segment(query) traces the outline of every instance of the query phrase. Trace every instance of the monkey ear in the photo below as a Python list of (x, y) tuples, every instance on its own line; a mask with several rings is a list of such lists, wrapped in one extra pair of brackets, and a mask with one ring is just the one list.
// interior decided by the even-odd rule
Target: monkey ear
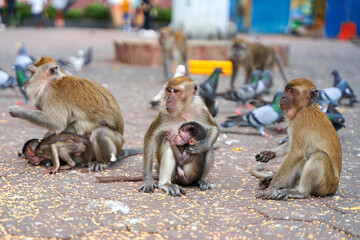
[(196, 145), (197, 143), (197, 141), (193, 138), (192, 137), (189, 141), (189, 145)]
[(310, 93), (310, 101), (311, 103), (315, 102), (318, 97), (318, 90), (316, 89), (312, 89)]
[(199, 88), (197, 83), (194, 83), (193, 86), (193, 91), (194, 95), (198, 94), (198, 90)]

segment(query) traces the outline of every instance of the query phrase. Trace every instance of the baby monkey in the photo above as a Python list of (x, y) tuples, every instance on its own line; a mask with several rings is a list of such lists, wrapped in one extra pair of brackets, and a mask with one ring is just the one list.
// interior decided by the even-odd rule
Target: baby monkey
[[(53, 134), (43, 139), (30, 139), (24, 144), (22, 152), (26, 159), (31, 163), (35, 165), (39, 165), (43, 160), (51, 159), (54, 167), (47, 169), (46, 173), (52, 174), (56, 173), (58, 169), (69, 169), (73, 167), (78, 163), (84, 164), (88, 164), (94, 159), (94, 155), (92, 146), (90, 141), (85, 137), (71, 133), (63, 132), (59, 134)], [(60, 166), (60, 162), (59, 158), (67, 163), (66, 165)]]
[(207, 152), (195, 154), (191, 154), (187, 152), (187, 147), (196, 145), (197, 141), (205, 139), (207, 132), (199, 123), (195, 122), (188, 122), (181, 125), (176, 136), (170, 129), (167, 133), (166, 139), (168, 139), (175, 158), (176, 163), (176, 167), (174, 173), (173, 178), (176, 183), (183, 185), (189, 185), (194, 184), (199, 182), (203, 173), (205, 167), (206, 155)]

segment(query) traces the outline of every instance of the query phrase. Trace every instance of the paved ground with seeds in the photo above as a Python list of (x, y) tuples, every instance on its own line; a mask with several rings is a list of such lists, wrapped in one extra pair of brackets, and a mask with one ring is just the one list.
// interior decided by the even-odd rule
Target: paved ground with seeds
[[(197, 187), (188, 187), (186, 196), (170, 197), (160, 190), (150, 194), (138, 192), (139, 183), (98, 183), (95, 176), (110, 176), (119, 175), (142, 176), (142, 155), (136, 156), (114, 164), (101, 173), (92, 173), (83, 168), (77, 168), (52, 175), (46, 175), (44, 166), (32, 166), (17, 155), (26, 139), (43, 137), (45, 130), (22, 120), (10, 118), (7, 107), (22, 99), (15, 96), (10, 89), (0, 90), (0, 239), (7, 239), (177, 239), (324, 239), (360, 239), (360, 181), (358, 177), (360, 170), (360, 138), (359, 129), (360, 105), (351, 108), (343, 104), (339, 108), (346, 120), (346, 128), (339, 131), (343, 153), (343, 166), (338, 193), (334, 196), (284, 201), (267, 201), (256, 199), (255, 194), (259, 192), (257, 180), (248, 173), (255, 163), (254, 156), (258, 151), (273, 147), (285, 137), (286, 133), (277, 133), (274, 126), (270, 126), (265, 130), (273, 135), (273, 139), (262, 138), (253, 128), (233, 128), (221, 133), (218, 140), (220, 147), (216, 150), (215, 163), (208, 177), (213, 186), (213, 190), (202, 192)], [(20, 28), (0, 31), (0, 66), (15, 76), (11, 69), (16, 53), (15, 44), (19, 41), (25, 42), (29, 53), (37, 59), (44, 55), (56, 58), (73, 56), (77, 50), (94, 46), (94, 61), (77, 74), (102, 84), (112, 92), (120, 106), (125, 120), (125, 147), (142, 147), (144, 134), (157, 112), (148, 108), (148, 102), (163, 85), (161, 67), (146, 67), (125, 65), (115, 61), (113, 41), (117, 39), (139, 37), (135, 34), (114, 30), (62, 29), (46, 29)], [(347, 79), (360, 99), (360, 48), (348, 42), (325, 39), (298, 38), (285, 36), (259, 36), (264, 43), (290, 44), (290, 65), (284, 69), (289, 78), (306, 77), (313, 81), (319, 89), (332, 86), (331, 71), (335, 68)], [(235, 103), (220, 99), (220, 112), (216, 119), (219, 124), (228, 116), (234, 114)], [(274, 70), (275, 84), (272, 89), (272, 94), (283, 87), (279, 72)], [(225, 90), (229, 85), (229, 76), (220, 76), (219, 91)], [(266, 165), (267, 170), (276, 171), (281, 163), (281, 158)], [(205, 80), (207, 76), (193, 75), (193, 79), (199, 82)], [(26, 108), (32, 108), (31, 104), (25, 104)], [(236, 84), (241, 84), (242, 78)]]

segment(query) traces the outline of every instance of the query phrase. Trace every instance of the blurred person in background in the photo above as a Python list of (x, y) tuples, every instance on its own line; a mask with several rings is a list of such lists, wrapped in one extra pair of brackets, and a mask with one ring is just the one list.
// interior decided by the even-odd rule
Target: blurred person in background
[(67, 7), (68, 3), (68, 1), (66, 0), (51, 0), (51, 4), (52, 4), (56, 11), (55, 20), (55, 27), (60, 28), (64, 28), (65, 26), (65, 21), (64, 16), (65, 8)]
[(150, 17), (151, 5), (150, 0), (142, 0), (142, 7), (144, 12), (144, 16), (145, 18), (143, 28), (148, 30), (149, 28), (150, 30), (151, 15)]
[(122, 0), (107, 0), (107, 2), (109, 5), (110, 13), (113, 25), (113, 27), (117, 28), (121, 28), (124, 24), (123, 14), (122, 9)]
[(122, 0), (122, 2), (121, 6), (123, 15), (124, 23), (124, 29), (130, 29), (132, 25), (132, 1), (130, 0)]
[(142, 4), (140, 5), (136, 7), (135, 6), (134, 21), (133, 23), (135, 28), (138, 29), (143, 28), (145, 20), (144, 9), (143, 10), (143, 6)]
[(0, 0), (0, 29), (5, 27), (5, 24), (3, 14), (4, 9), (5, 5), (5, 0)]
[(33, 16), (35, 23), (35, 27), (38, 28), (47, 26), (46, 25), (43, 16), (43, 12), (44, 8), (47, 4), (47, 0), (28, 0), (29, 5), (30, 3), (31, 8), (31, 12), (33, 15)]
[(16, 0), (5, 0), (5, 2), (7, 6), (7, 12), (5, 22), (7, 25), (8, 26), (15, 26), (17, 25), (16, 10), (16, 6), (15, 8), (16, 2)]

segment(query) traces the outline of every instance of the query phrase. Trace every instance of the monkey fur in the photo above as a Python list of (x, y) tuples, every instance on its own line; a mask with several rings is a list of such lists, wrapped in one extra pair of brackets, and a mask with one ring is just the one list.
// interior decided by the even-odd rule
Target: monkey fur
[[(285, 158), (279, 170), (274, 176), (265, 192), (256, 196), (263, 199), (285, 200), (289, 198), (308, 198), (310, 195), (323, 197), (327, 195), (335, 194), (338, 188), (339, 181), (342, 165), (342, 154), (340, 141), (336, 131), (327, 117), (320, 109), (315, 102), (317, 94), (317, 90), (314, 84), (307, 79), (301, 78), (291, 80), (285, 87), (285, 90), (280, 101), (280, 107), (285, 113), (286, 118), (289, 123), (288, 132), (289, 138), (289, 142), (281, 145), (275, 149), (275, 152), (267, 151), (262, 155), (268, 158), (278, 157), (286, 153)], [(257, 160), (260, 161), (262, 156), (258, 156)], [(251, 173), (257, 175), (256, 170)]]

